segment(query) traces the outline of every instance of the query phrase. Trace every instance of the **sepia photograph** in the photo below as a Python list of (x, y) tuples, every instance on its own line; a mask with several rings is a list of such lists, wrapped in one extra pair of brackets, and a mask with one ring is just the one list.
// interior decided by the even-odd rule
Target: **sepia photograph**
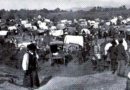
[(0, 0), (0, 90), (130, 90), (130, 0)]

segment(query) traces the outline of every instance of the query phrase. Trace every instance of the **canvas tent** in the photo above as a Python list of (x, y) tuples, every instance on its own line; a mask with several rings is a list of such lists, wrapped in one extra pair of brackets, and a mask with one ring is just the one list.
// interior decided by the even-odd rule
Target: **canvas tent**
[(83, 47), (84, 45), (83, 36), (78, 36), (70, 35), (66, 35), (64, 41), (65, 44), (71, 44), (69, 43), (77, 44)]
[(60, 24), (60, 22), (57, 26), (57, 29), (61, 30), (65, 28), (66, 27), (65, 24)]
[(8, 32), (9, 31), (3, 31), (5, 30), (1, 31), (0, 32), (0, 36), (6, 36)]
[(59, 36), (63, 35), (63, 30), (54, 30), (50, 32), (50, 35), (55, 36)]

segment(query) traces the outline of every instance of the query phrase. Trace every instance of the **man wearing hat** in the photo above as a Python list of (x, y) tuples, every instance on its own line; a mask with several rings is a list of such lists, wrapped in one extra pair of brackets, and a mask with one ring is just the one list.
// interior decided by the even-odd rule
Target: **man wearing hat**
[(29, 44), (27, 47), (27, 52), (24, 54), (23, 59), (22, 66), (24, 71), (25, 71), (23, 83), (25, 87), (29, 87), (33, 88), (41, 86), (39, 84), (39, 80), (37, 71), (38, 67), (38, 63), (37, 59), (38, 61), (38, 56), (36, 52), (36, 48), (37, 49), (35, 44)]
[(112, 45), (109, 49), (108, 51), (110, 59), (111, 59), (111, 64), (112, 74), (114, 74), (116, 72), (117, 68), (117, 54), (116, 45), (116, 41), (113, 39), (111, 43)]
[(123, 45), (123, 39), (119, 39), (119, 45), (117, 47), (117, 55), (118, 65), (118, 69), (117, 74), (120, 76), (124, 76), (125, 75), (125, 71), (127, 62), (127, 55), (125, 49)]

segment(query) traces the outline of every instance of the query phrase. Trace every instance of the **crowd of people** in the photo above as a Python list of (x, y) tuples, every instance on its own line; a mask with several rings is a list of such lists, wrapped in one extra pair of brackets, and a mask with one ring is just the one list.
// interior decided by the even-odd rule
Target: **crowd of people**
[(123, 41), (121, 38), (119, 41), (119, 44), (117, 45), (115, 40), (114, 40), (110, 43), (112, 43), (112, 46), (109, 48), (108, 53), (111, 60), (111, 67), (113, 75), (117, 70), (117, 75), (122, 76), (126, 75), (125, 74), (126, 65), (128, 64), (128, 59), (127, 52), (126, 52), (122, 43), (123, 43)]
[[(50, 42), (53, 41), (63, 41), (64, 43), (64, 39), (66, 35), (75, 36), (79, 36), (83, 37), (83, 44), (79, 41), (77, 41), (80, 45), (81, 49), (76, 49), (81, 51), (78, 51), (79, 63), (81, 64), (89, 60), (91, 60), (92, 64), (94, 68), (95, 69), (99, 68), (101, 65), (100, 66), (101, 61), (105, 60), (103, 68), (104, 66), (105, 68), (105, 62), (106, 64), (108, 57), (110, 60), (110, 64), (107, 66), (110, 66), (113, 74), (116, 73), (120, 76), (125, 76), (125, 70), (127, 66), (129, 63), (128, 52), (124, 49), (126, 48), (123, 44), (124, 37), (126, 41), (126, 33), (123, 32), (119, 30), (121, 25), (116, 25), (112, 24), (108, 25), (104, 24), (106, 23), (105, 21), (103, 25), (101, 25), (101, 21), (97, 21), (85, 20), (85, 19), (73, 22), (70, 20), (71, 21), (66, 20), (62, 20), (59, 22), (57, 22), (57, 25), (54, 25), (55, 22), (53, 22), (47, 19), (43, 20), (42, 19), (34, 20), (35, 22), (23, 20), (24, 21), (20, 20), (21, 24), (17, 26), (17, 30), (11, 29), (17, 32), (14, 33), (11, 36), (12, 32), (8, 33), (9, 35), (7, 38), (13, 37), (10, 43), (13, 43), (17, 45), (14, 47), (17, 47), (21, 44), (18, 44), (27, 40), (28, 42), (31, 38), (31, 43), (26, 47), (27, 49), (23, 57), (22, 65), (23, 69), (25, 72), (24, 79), (23, 81), (25, 86), (30, 87), (39, 87), (40, 85), (39, 79), (38, 76), (38, 70), (39, 66), (38, 63), (38, 59), (41, 58), (41, 57), (37, 51), (39, 51), (36, 49), (45, 49), (43, 50), (44, 54), (48, 50), (49, 53), (45, 54), (49, 54), (50, 53)], [(104, 48), (107, 43), (107, 42), (112, 43), (107, 51), (104, 50)], [(37, 27), (36, 30), (33, 28), (34, 26)], [(83, 26), (82, 23), (86, 23)], [(76, 41), (74, 37), (73, 41)], [(108, 52), (105, 55), (104, 52)], [(102, 44), (105, 43), (103, 47)], [(44, 56), (44, 58), (41, 59), (45, 59), (45, 55)], [(29, 36), (31, 37), (29, 39), (28, 35)], [(54, 32), (58, 32), (58, 34), (56, 33)], [(22, 38), (22, 40), (20, 39), (18, 38)], [(118, 38), (118, 42), (117, 44), (117, 40)], [(122, 25), (125, 26), (125, 24)], [(34, 41), (35, 43), (32, 42)]]

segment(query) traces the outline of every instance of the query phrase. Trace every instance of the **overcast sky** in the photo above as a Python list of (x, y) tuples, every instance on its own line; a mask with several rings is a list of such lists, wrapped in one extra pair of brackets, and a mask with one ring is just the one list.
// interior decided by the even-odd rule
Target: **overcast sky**
[(108, 6), (106, 7), (110, 6), (117, 7), (123, 5), (127, 5), (125, 6), (130, 7), (129, 4), (130, 6), (129, 2), (130, 4), (130, 0), (0, 0), (0, 9), (5, 9), (9, 10), (12, 9), (40, 9), (45, 8), (50, 9), (54, 9), (58, 7), (62, 9), (69, 9), (77, 7), (79, 8), (80, 7), (84, 8), (83, 7), (99, 6)]

